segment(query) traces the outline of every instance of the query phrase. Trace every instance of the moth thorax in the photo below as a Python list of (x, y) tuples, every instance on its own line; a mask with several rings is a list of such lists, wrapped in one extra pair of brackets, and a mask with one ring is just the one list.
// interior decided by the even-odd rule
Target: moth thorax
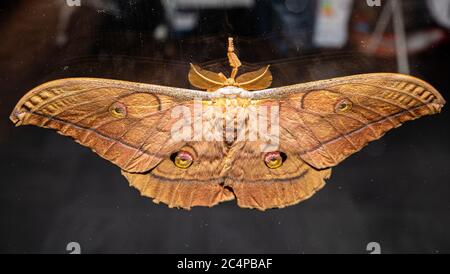
[(240, 111), (244, 108), (248, 107), (252, 102), (250, 99), (237, 97), (227, 97), (223, 98), (217, 98), (210, 101), (203, 103), (208, 107), (220, 107), (222, 111), (232, 115)]
[(245, 92), (245, 90), (241, 88), (231, 85), (230, 86), (226, 86), (219, 89), (216, 92), (222, 95), (226, 96), (230, 96), (234, 95), (237, 96), (243, 92)]

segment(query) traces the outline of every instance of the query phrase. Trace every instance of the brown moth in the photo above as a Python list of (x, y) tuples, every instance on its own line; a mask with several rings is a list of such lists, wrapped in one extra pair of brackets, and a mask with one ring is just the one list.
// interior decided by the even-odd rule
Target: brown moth
[[(192, 65), (188, 75), (191, 85), (209, 92), (106, 79), (80, 78), (62, 79), (45, 83), (28, 92), (18, 103), (9, 118), (17, 125), (34, 125), (57, 130), (60, 134), (72, 137), (79, 143), (90, 148), (102, 157), (119, 166), (130, 184), (157, 203), (161, 202), (173, 207), (188, 209), (194, 206), (213, 206), (221, 202), (236, 199), (239, 207), (260, 209), (280, 208), (296, 204), (310, 197), (325, 185), (324, 180), (330, 177), (332, 168), (370, 142), (378, 139), (391, 129), (398, 127), (404, 122), (440, 112), (445, 103), (444, 98), (429, 84), (419, 79), (405, 75), (386, 73), (365, 74), (275, 88), (270, 88), (272, 76), (268, 67), (238, 76), (238, 70), (241, 64), (234, 51), (232, 39), (229, 39), (228, 56), (232, 71), (229, 77)], [(196, 99), (203, 106), (216, 107), (230, 124), (238, 123), (235, 114), (243, 116), (242, 122), (246, 127), (242, 134), (250, 133), (248, 128), (254, 126), (255, 120), (250, 119), (250, 109), (261, 107), (278, 107), (278, 144), (272, 151), (262, 149), (268, 140), (239, 138), (237, 132), (224, 130), (219, 137), (207, 140), (200, 138), (187, 139), (173, 138), (173, 129), (180, 121), (180, 115), (174, 115), (174, 110), (195, 111)], [(195, 123), (200, 121), (209, 127), (200, 129), (201, 134), (210, 132), (212, 128), (222, 128), (223, 124), (217, 115), (202, 115), (196, 118), (183, 120), (182, 124), (189, 129), (195, 129)], [(275, 127), (270, 119), (265, 121), (268, 127)]]

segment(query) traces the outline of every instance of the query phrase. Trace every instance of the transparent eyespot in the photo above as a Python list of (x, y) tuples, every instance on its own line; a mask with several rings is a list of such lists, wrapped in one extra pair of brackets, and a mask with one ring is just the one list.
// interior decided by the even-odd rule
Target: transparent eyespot
[(353, 106), (353, 104), (350, 100), (346, 99), (342, 100), (336, 105), (336, 111), (339, 112), (345, 112), (351, 110)]
[(185, 151), (180, 151), (178, 152), (173, 154), (171, 158), (174, 163), (178, 168), (185, 169), (189, 168), (192, 164), (193, 162), (193, 158), (191, 154)]
[(127, 111), (126, 106), (122, 103), (118, 102), (114, 102), (109, 108), (109, 112), (112, 113), (110, 114), (116, 118), (122, 118), (126, 117), (127, 113)]
[(282, 166), (284, 161), (286, 160), (286, 156), (284, 153), (280, 152), (270, 152), (265, 155), (264, 160), (267, 167), (271, 169), (276, 169)]

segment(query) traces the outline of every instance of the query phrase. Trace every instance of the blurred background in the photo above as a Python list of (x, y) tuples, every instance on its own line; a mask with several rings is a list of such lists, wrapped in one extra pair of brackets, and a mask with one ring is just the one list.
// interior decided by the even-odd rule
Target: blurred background
[(246, 71), (269, 63), (274, 77), (273, 87), (368, 72), (401, 72), (420, 77), (435, 86), (445, 98), (449, 99), (450, 44), (450, 0), (273, 0), (166, 0), (156, 1), (134, 0), (18, 0), (0, 2), (0, 84), (2, 88), (0, 95), (0, 253), (65, 253), (68, 242), (79, 242), (82, 253), (367, 253), (368, 242), (380, 243), (382, 253), (450, 253), (450, 139), (449, 114), (445, 107), (442, 114), (417, 120), (393, 131), (336, 167), (326, 187), (306, 202), (285, 209), (262, 212), (238, 208), (233, 201), (211, 208), (198, 208), (188, 211), (167, 208), (139, 195), (120, 174), (119, 169), (73, 141), (52, 131), (34, 127), (14, 128), (8, 117), (16, 102), (30, 89), (52, 79), (83, 76), (108, 78), (190, 88), (187, 76), (190, 61), (217, 72), (228, 72), (226, 53), (227, 36), (234, 37), (238, 54)]

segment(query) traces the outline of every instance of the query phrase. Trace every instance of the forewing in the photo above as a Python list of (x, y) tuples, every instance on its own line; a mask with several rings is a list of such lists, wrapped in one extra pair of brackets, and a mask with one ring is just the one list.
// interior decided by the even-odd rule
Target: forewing
[(398, 127), (405, 122), (427, 115), (439, 113), (445, 102), (439, 92), (426, 82), (410, 76), (395, 74), (367, 74), (316, 82), (269, 90), (274, 97), (280, 97), (280, 128), (281, 142), (287, 138), (295, 141), (296, 154), (314, 167), (319, 169), (328, 168), (336, 165), (349, 156), (360, 150), (371, 141), (378, 139), (391, 129)]
[(144, 172), (153, 168), (174, 151), (184, 146), (185, 142), (173, 140), (171, 136), (171, 127), (180, 118), (171, 116), (171, 111), (176, 105), (192, 109), (193, 102), (191, 94), (186, 90), (113, 80), (85, 78), (74, 78), (54, 81), (42, 85), (27, 93), (19, 102), (9, 118), (17, 125), (34, 125), (57, 130), (60, 134), (73, 137), (77, 142), (90, 148), (104, 158), (114, 163), (124, 170), (131, 172)]

